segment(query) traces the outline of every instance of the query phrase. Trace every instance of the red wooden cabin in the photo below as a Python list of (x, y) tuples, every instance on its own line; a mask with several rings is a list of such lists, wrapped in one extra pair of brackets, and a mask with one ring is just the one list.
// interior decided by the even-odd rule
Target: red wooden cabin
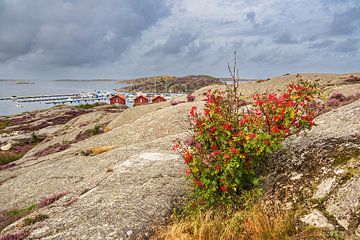
[(124, 96), (120, 94), (116, 94), (110, 98), (110, 104), (118, 104), (125, 105), (125, 101), (126, 101)]
[(139, 105), (143, 105), (148, 104), (148, 98), (146, 96), (142, 95), (139, 96), (134, 99), (134, 106)]
[(157, 96), (152, 99), (152, 103), (157, 103), (164, 102), (167, 100), (162, 96)]

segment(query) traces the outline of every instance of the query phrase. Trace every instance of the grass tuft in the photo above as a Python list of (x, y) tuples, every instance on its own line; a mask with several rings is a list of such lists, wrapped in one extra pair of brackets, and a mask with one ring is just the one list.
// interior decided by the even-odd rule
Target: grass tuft
[(100, 147), (94, 147), (88, 150), (82, 151), (81, 154), (85, 156), (89, 156), (89, 155), (93, 156), (109, 151), (114, 149), (116, 147), (112, 146), (102, 146)]
[(24, 155), (22, 154), (11, 152), (5, 151), (1, 151), (0, 154), (0, 167), (1, 165), (5, 165), (9, 163), (10, 163), (19, 159)]
[(23, 223), (24, 221), (23, 226), (27, 226), (32, 225), (38, 222), (40, 222), (45, 220), (50, 217), (49, 216), (44, 214), (39, 214), (33, 217), (29, 217), (24, 219), (23, 221)]
[(91, 104), (85, 103), (87, 104), (81, 104), (76, 106), (76, 108), (81, 109), (89, 109), (100, 106), (105, 105), (107, 104), (105, 103), (95, 103)]
[(39, 203), (37, 206), (39, 207), (37, 208), (42, 208), (47, 206), (50, 205), (64, 196), (67, 195), (67, 192), (60, 192), (62, 193), (57, 193), (51, 196), (43, 198)]
[(10, 125), (10, 121), (8, 120), (4, 120), (0, 121), (0, 132), (1, 132), (7, 127)]
[(301, 232), (295, 228), (296, 217), (294, 212), (283, 211), (280, 207), (268, 206), (257, 204), (251, 208), (246, 210), (214, 209), (198, 214), (178, 219), (171, 225), (158, 230), (152, 239), (165, 240), (229, 240), (296, 240), (325, 239), (323, 234), (320, 230), (314, 229), (307, 229)]

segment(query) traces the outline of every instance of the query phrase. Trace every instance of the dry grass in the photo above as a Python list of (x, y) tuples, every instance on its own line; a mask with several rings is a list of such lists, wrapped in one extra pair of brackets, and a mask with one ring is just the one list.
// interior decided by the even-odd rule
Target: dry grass
[(91, 149), (90, 150), (91, 155), (95, 156), (96, 155), (109, 151), (115, 148), (114, 146), (103, 146), (99, 147), (95, 147)]
[(176, 221), (171, 225), (158, 230), (152, 239), (165, 240), (298, 240), (325, 239), (324, 235), (318, 230), (313, 230), (299, 231), (295, 229), (295, 214), (291, 212), (282, 211), (279, 207), (268, 207), (258, 204), (249, 210), (228, 211), (223, 209), (208, 212), (194, 216), (190, 216)]
[(37, 214), (39, 215), (36, 215), (32, 217), (25, 218), (22, 225), (23, 227), (26, 226), (32, 225), (38, 222), (41, 222), (49, 218), (49, 216), (47, 215), (41, 214)]
[(12, 162), (17, 160), (21, 158), (23, 155), (23, 154), (11, 152), (9, 151), (1, 151), (0, 154), (0, 165), (5, 165)]

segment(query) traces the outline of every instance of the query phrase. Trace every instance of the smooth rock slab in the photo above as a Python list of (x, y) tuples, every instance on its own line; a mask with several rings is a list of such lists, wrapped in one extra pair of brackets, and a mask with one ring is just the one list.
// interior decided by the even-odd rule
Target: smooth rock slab
[(183, 162), (178, 155), (174, 154), (170, 151), (148, 150), (133, 155), (126, 159), (120, 161), (112, 167), (113, 171), (110, 176), (105, 179), (95, 187), (79, 197), (77, 201), (69, 207), (65, 208), (59, 207), (58, 209), (52, 208), (51, 216), (42, 229), (35, 231), (30, 238), (53, 239), (130, 239), (138, 237), (142, 240), (151, 233), (151, 227), (158, 224), (163, 223), (167, 220), (172, 211), (174, 202), (180, 199), (186, 192), (187, 187), (184, 175), (184, 166)]
[(309, 214), (302, 217), (301, 220), (303, 222), (309, 225), (317, 227), (322, 228), (334, 229), (334, 226), (328, 222), (328, 219), (319, 211), (315, 209), (310, 213)]
[(339, 224), (347, 230), (349, 229), (351, 218), (351, 216), (359, 210), (360, 204), (359, 200), (360, 198), (360, 176), (356, 176), (358, 177), (354, 177), (337, 190), (335, 194), (327, 201), (325, 205), (327, 211), (334, 216)]
[(326, 179), (319, 184), (315, 193), (313, 197), (315, 199), (320, 199), (326, 197), (327, 195), (331, 190), (333, 186), (336, 181), (335, 177)]

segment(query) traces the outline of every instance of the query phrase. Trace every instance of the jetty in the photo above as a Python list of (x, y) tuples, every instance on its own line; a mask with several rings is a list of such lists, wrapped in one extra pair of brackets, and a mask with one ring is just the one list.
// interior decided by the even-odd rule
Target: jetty
[(96, 91), (95, 92), (83, 93), (61, 94), (49, 94), (45, 95), (23, 96), (16, 96), (4, 97), (0, 98), (0, 102), (2, 100), (7, 101), (11, 101), (24, 103), (31, 102), (43, 102), (46, 104), (55, 104), (74, 103), (89, 102), (93, 101), (108, 100), (112, 93), (108, 92), (104, 92)]
[(0, 97), (0, 100), (14, 100), (14, 101), (18, 100), (22, 100), (24, 101), (29, 100), (29, 102), (34, 101), (46, 101), (46, 99), (56, 99), (72, 97), (80, 96), (82, 94), (52, 94), (50, 95), (44, 95), (26, 96), (16, 96), (4, 97)]

